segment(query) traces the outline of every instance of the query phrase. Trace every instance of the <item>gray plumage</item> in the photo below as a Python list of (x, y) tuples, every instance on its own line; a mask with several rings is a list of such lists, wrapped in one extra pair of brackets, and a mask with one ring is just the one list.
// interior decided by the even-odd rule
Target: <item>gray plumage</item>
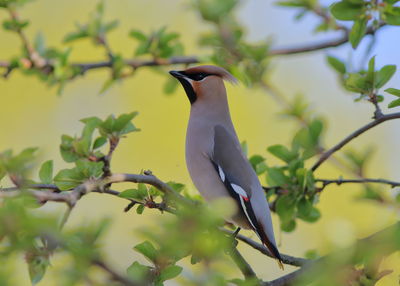
[(235, 215), (226, 219), (245, 229), (253, 229), (275, 258), (280, 262), (281, 258), (276, 246), (269, 208), (263, 189), (255, 172), (243, 152), (231, 120), (223, 78), (234, 81), (233, 76), (223, 69), (215, 66), (201, 66), (178, 72), (174, 71), (169, 72), (182, 83), (191, 103), (190, 117), (186, 137), (186, 162), (193, 183), (206, 200), (210, 201), (220, 198), (231, 197), (237, 202), (238, 210)]

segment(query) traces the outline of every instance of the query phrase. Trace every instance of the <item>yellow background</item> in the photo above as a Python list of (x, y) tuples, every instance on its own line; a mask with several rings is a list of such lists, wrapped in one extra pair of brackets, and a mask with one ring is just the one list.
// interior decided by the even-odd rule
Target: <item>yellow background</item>
[[(138, 173), (143, 169), (149, 169), (160, 178), (184, 183), (193, 190), (184, 162), (184, 138), (189, 109), (189, 104), (181, 87), (171, 96), (164, 95), (162, 89), (167, 77), (143, 67), (132, 77), (113, 87), (103, 96), (98, 95), (101, 86), (108, 77), (109, 70), (94, 70), (68, 84), (62, 96), (57, 96), (54, 88), (50, 89), (35, 78), (13, 72), (8, 80), (0, 79), (0, 150), (11, 148), (18, 152), (25, 147), (40, 146), (40, 161), (54, 159), (56, 171), (67, 166), (60, 158), (58, 149), (61, 134), (79, 134), (82, 126), (78, 119), (91, 116), (104, 118), (108, 115), (139, 111), (140, 115), (133, 121), (143, 131), (131, 134), (118, 146), (112, 165), (114, 172)], [(373, 106), (363, 103), (354, 103), (352, 97), (339, 88), (335, 75), (324, 63), (324, 51), (313, 54), (275, 58), (273, 66), (272, 82), (282, 90), (289, 99), (302, 92), (311, 103), (314, 110), (325, 117), (328, 127), (324, 144), (330, 147), (349, 133), (370, 120)], [(290, 234), (276, 233), (282, 252), (301, 257), (307, 249), (316, 249), (323, 255), (338, 246), (345, 246), (396, 221), (397, 214), (373, 203), (360, 203), (353, 199), (360, 192), (356, 185), (328, 186), (321, 197), (322, 219), (316, 224), (299, 223), (297, 230)], [(106, 2), (106, 20), (119, 19), (121, 25), (109, 35), (110, 48), (126, 57), (132, 57), (136, 42), (126, 36), (132, 27), (147, 32), (165, 25), (170, 31), (181, 32), (187, 55), (200, 55), (210, 52), (197, 47), (198, 35), (212, 27), (202, 23), (198, 14), (188, 8), (188, 1), (170, 1), (119, 0)], [(108, 217), (114, 222), (102, 242), (108, 262), (122, 272), (135, 260), (146, 261), (130, 249), (144, 238), (135, 234), (135, 230), (147, 225), (157, 225), (159, 211), (147, 209), (141, 217), (133, 211), (124, 214), (125, 201), (107, 195), (89, 194), (78, 203), (67, 226), (82, 225)], [(277, 115), (279, 107), (268, 94), (239, 85), (228, 87), (232, 116), (240, 138), (247, 141), (250, 154), (263, 154), (269, 164), (280, 163), (264, 150), (271, 144), (287, 144), (298, 125)], [(64, 1), (38, 0), (22, 8), (20, 15), (32, 22), (26, 31), (31, 41), (39, 30), (45, 37), (47, 45), (61, 48), (63, 35), (74, 30), (74, 22), (84, 23), (97, 2), (90, 0), (80, 1), (76, 0)], [(264, 2), (252, 0), (242, 5), (237, 16), (247, 26), (250, 39), (259, 40), (271, 34), (280, 45), (303, 44), (315, 40), (306, 24), (293, 23), (293, 14)], [(399, 122), (388, 122), (350, 143), (355, 150), (373, 144), (378, 148), (368, 169), (368, 176), (399, 179), (398, 166)], [(261, 279), (269, 280), (283, 275), (274, 262), (246, 246), (239, 245), (244, 254)], [(73, 61), (94, 61), (106, 58), (104, 51), (87, 40), (71, 44)], [(0, 30), (0, 59), (8, 59), (20, 52), (20, 42), (15, 34)], [(383, 267), (394, 269), (395, 273), (383, 279), (381, 285), (395, 285), (400, 274), (398, 253), (386, 258)], [(55, 257), (52, 261), (53, 266), (39, 285), (55, 285), (57, 277), (51, 270), (62, 266), (62, 258)], [(21, 256), (17, 265), (19, 275), (15, 277), (16, 285), (29, 285), (29, 277)], [(317, 177), (336, 178), (343, 173), (326, 163), (317, 171)], [(53, 204), (45, 207), (45, 211), (62, 213), (63, 205)], [(399, 87), (399, 74), (390, 84)], [(9, 17), (4, 11), (0, 11), (0, 20)], [(286, 267), (286, 271), (292, 271), (293, 267)], [(273, 217), (277, 229), (278, 221)], [(191, 272), (190, 268), (182, 274)]]

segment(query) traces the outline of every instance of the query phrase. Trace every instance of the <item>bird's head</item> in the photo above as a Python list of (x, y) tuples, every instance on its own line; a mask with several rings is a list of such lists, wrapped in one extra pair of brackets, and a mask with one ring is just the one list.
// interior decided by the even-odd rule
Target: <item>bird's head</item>
[(193, 104), (198, 99), (216, 95), (225, 92), (223, 80), (226, 80), (232, 83), (236, 83), (237, 82), (236, 78), (232, 76), (229, 72), (224, 69), (220, 67), (209, 65), (203, 65), (194, 67), (181, 71), (170, 71), (169, 73), (173, 76), (180, 81), (186, 93), (191, 104)]

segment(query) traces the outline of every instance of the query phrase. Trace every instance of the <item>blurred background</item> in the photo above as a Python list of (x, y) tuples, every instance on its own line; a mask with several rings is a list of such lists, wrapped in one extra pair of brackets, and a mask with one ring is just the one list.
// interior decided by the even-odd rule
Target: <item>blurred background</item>
[[(109, 70), (94, 70), (68, 84), (62, 95), (58, 96), (55, 88), (49, 88), (33, 77), (27, 77), (16, 71), (6, 80), (0, 78), (0, 150), (11, 148), (17, 152), (28, 146), (40, 146), (40, 161), (54, 159), (56, 170), (67, 167), (58, 154), (61, 134), (79, 134), (82, 126), (79, 119), (91, 116), (105, 117), (109, 115), (140, 111), (135, 123), (142, 131), (131, 134), (119, 144), (112, 163), (114, 172), (138, 173), (148, 168), (162, 180), (182, 182), (193, 192), (195, 191), (185, 166), (184, 153), (185, 131), (189, 113), (189, 104), (183, 89), (179, 88), (171, 95), (165, 95), (162, 88), (168, 77), (149, 68), (141, 68), (135, 75), (114, 86), (102, 95), (98, 92), (108, 76)], [(352, 51), (350, 44), (336, 48), (312, 53), (274, 58), (272, 64), (273, 71), (271, 81), (291, 100), (298, 94), (304, 95), (317, 113), (324, 117), (327, 128), (324, 145), (331, 146), (371, 119), (373, 108), (372, 104), (354, 102), (354, 97), (343, 90), (338, 83), (336, 74), (327, 66), (325, 58), (328, 54), (358, 62), (359, 53)], [(315, 224), (301, 222), (293, 233), (286, 234), (279, 231), (277, 217), (273, 217), (281, 252), (302, 257), (307, 250), (316, 249), (321, 255), (339, 246), (346, 246), (397, 221), (398, 212), (383, 207), (376, 203), (356, 200), (361, 188), (356, 185), (328, 186), (321, 196), (320, 209), (323, 217)], [(106, 1), (106, 19), (119, 19), (119, 28), (107, 35), (111, 48), (127, 58), (132, 58), (136, 43), (126, 36), (131, 28), (149, 32), (165, 25), (171, 31), (180, 33), (186, 55), (205, 55), (208, 51), (198, 47), (198, 36), (211, 29), (189, 5), (190, 1), (182, 0), (157, 1), (131, 0)], [(102, 243), (107, 260), (117, 269), (123, 271), (135, 260), (146, 262), (131, 249), (142, 240), (139, 230), (145, 227), (156, 227), (160, 216), (159, 211), (147, 209), (141, 217), (134, 212), (123, 213), (125, 202), (117, 198), (99, 194), (90, 194), (79, 201), (66, 227), (98, 221), (105, 217), (111, 218), (112, 224)], [(246, 88), (242, 83), (237, 86), (227, 85), (232, 116), (240, 139), (247, 141), (249, 154), (260, 154), (267, 158), (267, 163), (275, 163), (276, 159), (266, 152), (266, 147), (275, 144), (288, 144), (297, 127), (295, 123), (278, 115), (279, 108), (271, 96), (260, 90)], [(38, 0), (25, 6), (20, 12), (21, 16), (32, 21), (26, 31), (31, 40), (38, 32), (44, 35), (48, 46), (60, 47), (73, 46), (71, 61), (93, 61), (104, 59), (104, 50), (85, 39), (69, 45), (62, 44), (63, 35), (73, 30), (75, 23), (84, 22), (97, 3), (93, 0), (80, 1), (76, 0), (64, 1)], [(274, 5), (274, 1), (250, 0), (241, 2), (236, 16), (246, 28), (249, 41), (262, 41), (271, 37), (274, 47), (289, 47), (336, 37), (335, 33), (313, 35), (312, 28), (316, 21), (311, 15), (295, 23), (293, 11)], [(385, 123), (356, 139), (350, 144), (353, 149), (362, 150), (375, 145), (372, 159), (366, 172), (370, 177), (400, 180), (399, 166), (400, 122), (393, 121)], [(400, 64), (399, 31), (389, 26), (378, 33), (373, 51), (378, 67), (388, 64)], [(266, 258), (247, 246), (239, 244), (240, 249), (261, 279), (269, 280), (282, 275), (274, 261)], [(20, 43), (15, 34), (0, 30), (0, 59), (7, 59), (19, 53)], [(397, 285), (400, 269), (400, 255), (396, 253), (385, 259), (382, 268), (396, 268), (394, 273), (382, 279), (379, 285)], [(30, 285), (28, 272), (22, 259), (18, 257), (14, 261), (16, 269), (15, 285)], [(343, 173), (329, 163), (318, 169), (318, 176), (325, 178), (337, 178)], [(39, 285), (55, 285), (58, 272), (50, 270)], [(65, 206), (53, 203), (45, 206), (44, 211), (62, 213)], [(399, 71), (387, 86), (400, 88)], [(202, 271), (196, 266), (184, 269), (183, 276)], [(52, 268), (62, 267), (63, 258), (52, 260)], [(357, 52), (367, 48), (369, 38), (363, 40)], [(228, 271), (228, 265), (218, 265), (222, 271)], [(122, 190), (127, 186), (119, 185), (115, 188)], [(295, 269), (287, 265), (287, 273)], [(257, 240), (250, 232), (243, 232)], [(0, 19), (8, 15), (1, 13)], [(327, 4), (334, 1), (322, 1)], [(166, 285), (175, 285), (173, 281)]]

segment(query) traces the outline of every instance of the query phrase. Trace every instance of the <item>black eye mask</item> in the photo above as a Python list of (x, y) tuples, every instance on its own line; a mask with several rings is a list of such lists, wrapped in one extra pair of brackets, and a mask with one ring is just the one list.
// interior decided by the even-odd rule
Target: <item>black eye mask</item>
[(192, 104), (197, 100), (197, 96), (192, 86), (188, 80), (189, 79), (195, 81), (200, 81), (207, 77), (208, 76), (213, 75), (204, 72), (194, 73), (187, 73), (184, 71), (170, 71), (170, 74), (180, 81), (186, 93), (191, 104)]
[(192, 79), (190, 80), (198, 81), (202, 80), (208, 76), (212, 74), (210, 74), (202, 72), (193, 74), (189, 74), (184, 72), (179, 72), (188, 78)]

